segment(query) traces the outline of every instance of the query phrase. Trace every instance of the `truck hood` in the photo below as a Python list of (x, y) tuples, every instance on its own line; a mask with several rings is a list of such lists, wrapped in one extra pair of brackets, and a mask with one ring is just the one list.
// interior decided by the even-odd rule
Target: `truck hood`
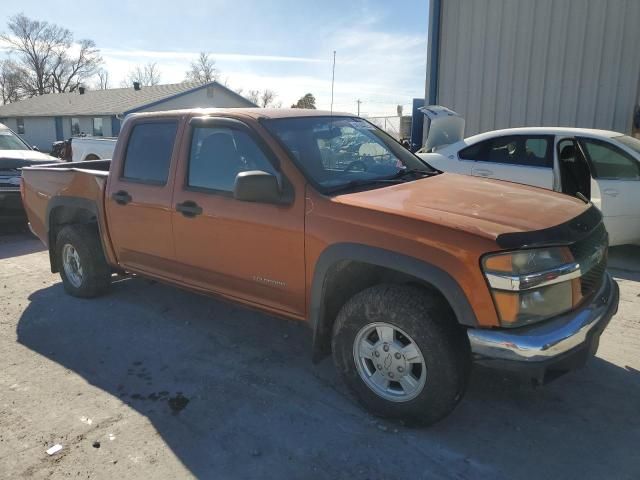
[(61, 161), (59, 159), (33, 150), (0, 150), (0, 170), (13, 170), (27, 166), (38, 164), (56, 163)]
[(401, 216), (464, 231), (495, 240), (500, 234), (540, 230), (562, 224), (585, 212), (589, 208), (584, 202), (569, 196), (546, 190), (519, 184), (447, 173), (443, 173), (436, 176), (396, 185), (334, 197), (334, 202)]

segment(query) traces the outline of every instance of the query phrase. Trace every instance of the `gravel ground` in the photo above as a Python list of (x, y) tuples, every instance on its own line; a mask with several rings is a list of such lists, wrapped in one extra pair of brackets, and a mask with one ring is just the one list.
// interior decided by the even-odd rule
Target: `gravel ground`
[[(640, 248), (615, 249), (611, 252), (613, 271), (621, 286), (620, 310), (602, 337), (598, 354), (587, 366), (540, 389), (492, 371), (475, 368), (466, 398), (451, 416), (430, 429), (415, 429), (373, 418), (354, 405), (338, 381), (329, 360), (315, 366), (310, 361), (311, 333), (303, 326), (139, 278), (119, 281), (108, 295), (90, 301), (65, 296), (58, 276), (49, 273), (47, 252), (28, 234), (0, 236), (0, 478), (266, 478), (375, 479), (379, 478), (532, 479), (635, 479), (640, 478), (640, 287)], [(61, 452), (49, 457), (44, 451), (54, 444), (62, 444)]]

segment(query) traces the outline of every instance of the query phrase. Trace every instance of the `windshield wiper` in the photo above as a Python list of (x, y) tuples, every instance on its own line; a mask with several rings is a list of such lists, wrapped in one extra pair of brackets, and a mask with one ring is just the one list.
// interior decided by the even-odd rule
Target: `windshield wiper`
[(391, 176), (369, 179), (362, 179), (352, 180), (344, 184), (329, 188), (325, 191), (328, 193), (333, 193), (354, 188), (379, 184), (396, 184), (404, 182), (406, 177), (410, 175), (433, 176), (438, 174), (440, 172), (417, 169), (402, 169)]
[(335, 193), (341, 191), (364, 186), (368, 186), (378, 184), (396, 184), (401, 183), (401, 179), (389, 178), (379, 178), (375, 179), (366, 179), (352, 180), (344, 184), (338, 185), (334, 187), (327, 188), (325, 191), (328, 193)]
[(400, 179), (406, 177), (410, 175), (414, 175), (431, 176), (439, 174), (437, 171), (433, 171), (418, 169), (401, 169), (393, 175), (389, 177), (384, 178), (391, 180)]

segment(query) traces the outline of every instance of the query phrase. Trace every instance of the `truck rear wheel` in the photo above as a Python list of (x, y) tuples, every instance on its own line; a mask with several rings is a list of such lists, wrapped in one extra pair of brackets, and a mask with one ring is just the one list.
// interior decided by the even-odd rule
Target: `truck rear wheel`
[(105, 259), (96, 228), (89, 225), (70, 225), (61, 229), (57, 236), (56, 245), (56, 256), (63, 285), (67, 293), (77, 297), (90, 298), (102, 294), (108, 287), (110, 283), (111, 271)]
[(334, 361), (341, 376), (358, 401), (374, 415), (405, 420), (413, 424), (429, 425), (447, 416), (461, 400), (467, 384), (471, 364), (469, 343), (464, 330), (459, 326), (449, 305), (438, 295), (416, 287), (397, 285), (379, 285), (365, 290), (352, 297), (341, 309), (334, 325), (332, 348)]

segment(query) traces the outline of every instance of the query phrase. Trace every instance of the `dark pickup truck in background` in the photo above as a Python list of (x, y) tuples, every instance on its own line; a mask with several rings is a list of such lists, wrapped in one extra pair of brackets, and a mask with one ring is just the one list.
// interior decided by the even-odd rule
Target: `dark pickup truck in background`
[(40, 164), (50, 164), (60, 161), (55, 158), (37, 151), (28, 145), (14, 132), (4, 125), (0, 123), (0, 229), (2, 224), (9, 223), (24, 222), (26, 218), (20, 195), (20, 185), (21, 171), (23, 167)]

